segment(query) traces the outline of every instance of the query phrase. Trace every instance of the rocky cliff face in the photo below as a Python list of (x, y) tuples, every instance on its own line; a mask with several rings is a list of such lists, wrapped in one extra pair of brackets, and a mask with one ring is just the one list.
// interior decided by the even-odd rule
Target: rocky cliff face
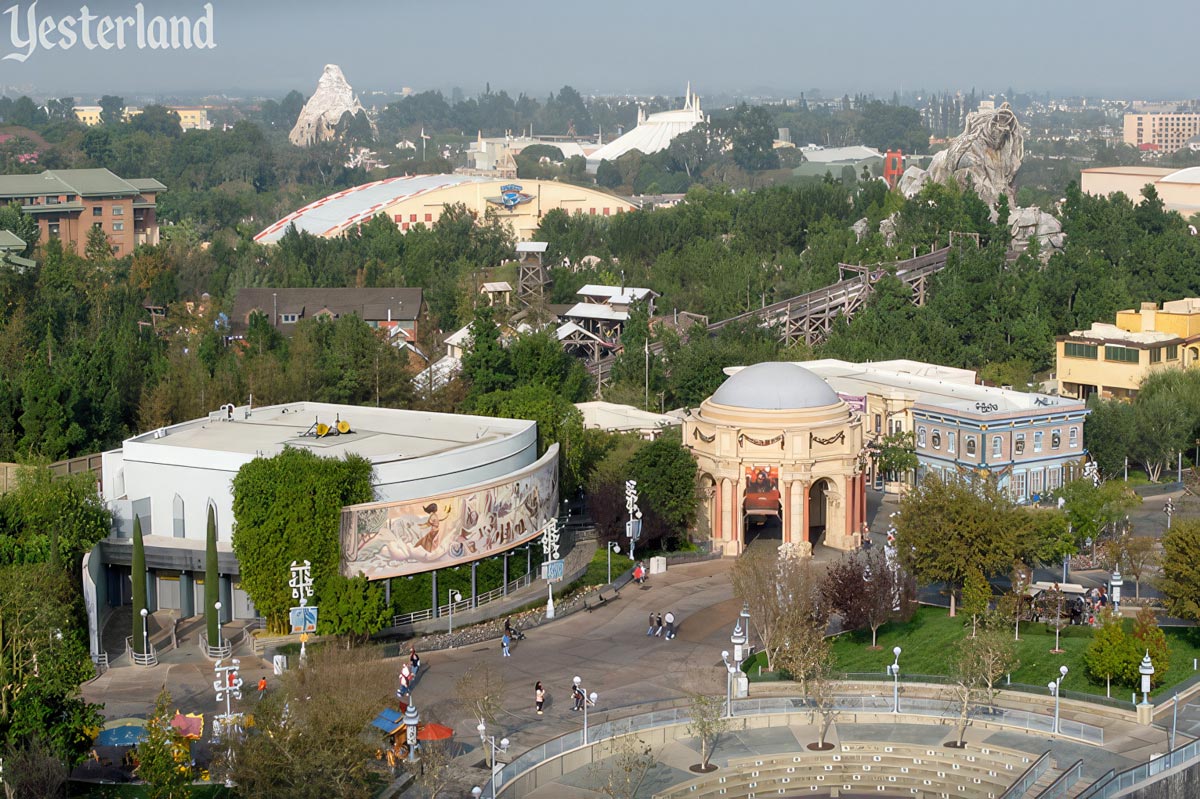
[(338, 65), (326, 65), (315, 92), (309, 99), (303, 108), (295, 125), (288, 136), (293, 145), (303, 147), (335, 138), (338, 124), (346, 112), (365, 115), (365, 110)]

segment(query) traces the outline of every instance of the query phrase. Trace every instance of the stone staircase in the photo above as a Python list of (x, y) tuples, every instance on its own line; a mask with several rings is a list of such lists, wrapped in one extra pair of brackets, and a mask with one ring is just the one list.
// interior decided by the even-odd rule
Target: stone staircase
[(1022, 799), (1073, 799), (1080, 796), (1093, 782), (1084, 778), (1082, 772), (1083, 761), (1079, 760), (1069, 764), (1051, 760), (1050, 765), (1037, 781), (1022, 795)]

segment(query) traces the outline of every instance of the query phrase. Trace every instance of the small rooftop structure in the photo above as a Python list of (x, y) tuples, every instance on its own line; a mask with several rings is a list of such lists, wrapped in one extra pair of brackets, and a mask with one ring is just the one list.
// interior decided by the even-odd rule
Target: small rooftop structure
[(823, 378), (796, 363), (765, 362), (746, 367), (727, 369), (731, 376), (714, 392), (709, 401), (714, 404), (737, 408), (764, 410), (784, 410), (827, 407), (841, 402), (837, 394)]
[(587, 156), (587, 170), (594, 173), (603, 160), (615, 161), (621, 156), (633, 150), (649, 155), (666, 149), (677, 136), (684, 134), (705, 121), (699, 97), (690, 92), (690, 84), (686, 91), (683, 109), (655, 113), (648, 116), (639, 107), (636, 127), (591, 153)]
[(665, 429), (682, 426), (682, 420), (674, 416), (650, 412), (631, 406), (601, 401), (575, 403), (583, 416), (584, 427), (604, 430), (608, 432), (635, 433), (641, 437), (650, 440), (658, 438)]
[(415, 338), (416, 324), (423, 308), (423, 291), (419, 288), (397, 287), (375, 288), (244, 288), (238, 290), (231, 318), (230, 336), (235, 338), (244, 336), (252, 313), (261, 312), (275, 328), (287, 336), (294, 332), (295, 324), (308, 318), (319, 317), (334, 319), (353, 314), (372, 326), (380, 328), (395, 327), (393, 334), (403, 331), (407, 338)]

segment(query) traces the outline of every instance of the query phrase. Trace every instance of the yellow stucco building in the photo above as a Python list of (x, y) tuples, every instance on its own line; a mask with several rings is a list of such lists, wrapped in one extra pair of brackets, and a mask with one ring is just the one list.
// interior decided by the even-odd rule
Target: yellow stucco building
[(1167, 369), (1193, 367), (1200, 359), (1200, 298), (1186, 298), (1163, 303), (1161, 310), (1155, 303), (1142, 303), (1140, 308), (1117, 312), (1115, 324), (1093, 323), (1090, 329), (1073, 332), (1056, 340), (1056, 369), (1059, 395), (1084, 399), (1098, 392), (1102, 398), (1132, 399), (1148, 374)]
[(380, 214), (384, 215), (405, 232), (421, 223), (427, 227), (436, 222), (447, 205), (461, 204), (481, 219), (490, 211), (510, 225), (517, 240), (531, 240), (545, 213), (553, 209), (561, 209), (572, 215), (610, 216), (634, 210), (636, 206), (628, 200), (599, 189), (554, 181), (494, 179), (468, 175), (447, 175), (424, 175), (390, 178), (355, 187), (318, 200), (282, 218), (259, 233), (254, 240), (263, 243), (275, 243), (292, 224), (299, 230), (327, 238), (339, 236)]

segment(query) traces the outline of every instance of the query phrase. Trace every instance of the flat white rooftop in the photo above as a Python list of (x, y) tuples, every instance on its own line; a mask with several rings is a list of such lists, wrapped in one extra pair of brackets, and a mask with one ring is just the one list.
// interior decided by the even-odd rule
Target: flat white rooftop
[[(310, 402), (299, 402), (258, 408), (237, 407), (230, 418), (224, 411), (211, 414), (209, 418), (190, 421), (134, 437), (129, 442), (152, 446), (175, 447), (239, 454), (273, 456), (288, 446), (306, 448), (324, 457), (340, 457), (353, 453), (373, 461), (393, 461), (424, 457), (515, 435), (536, 423), (528, 421)], [(318, 422), (335, 429), (339, 420), (349, 422), (351, 433), (318, 437), (314, 433)]]

